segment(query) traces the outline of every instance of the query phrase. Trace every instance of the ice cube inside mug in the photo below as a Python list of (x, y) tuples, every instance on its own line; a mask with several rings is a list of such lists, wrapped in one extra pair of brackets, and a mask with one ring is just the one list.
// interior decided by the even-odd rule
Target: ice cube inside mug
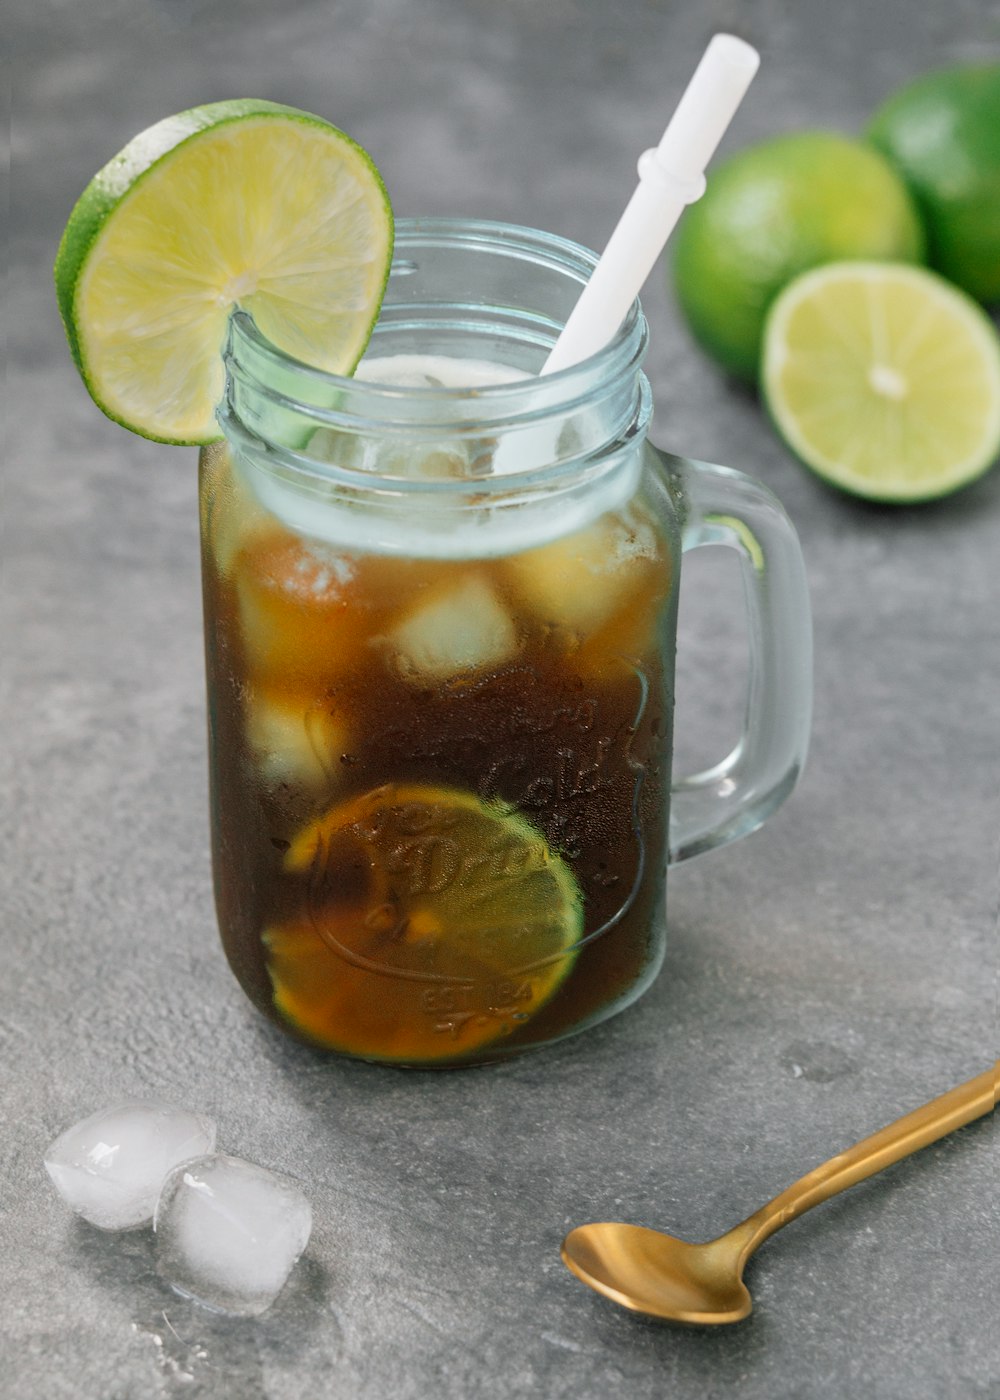
[(44, 1157), (45, 1168), (62, 1198), (82, 1217), (103, 1230), (121, 1230), (137, 1227), (151, 1220), (164, 1178), (177, 1164), (213, 1151), (217, 1129), (210, 1118), (153, 1101), (133, 1100), (110, 1106), (68, 1128), (51, 1144)]
[(518, 636), (513, 622), (487, 581), (471, 573), (431, 599), (419, 602), (394, 628), (389, 637), (401, 672), (418, 683), (429, 684), (449, 679), (463, 671), (481, 670), (503, 664), (517, 652)]
[(273, 697), (259, 688), (248, 694), (246, 701), (247, 721), (247, 739), (258, 771), (267, 784), (275, 786), (285, 783), (296, 783), (309, 790), (330, 784), (337, 771), (339, 756), (349, 747), (350, 733), (344, 720), (334, 714), (329, 706), (314, 702), (292, 701), (281, 695)]
[(276, 1298), (309, 1240), (312, 1218), (310, 1204), (294, 1181), (251, 1163), (222, 1153), (180, 1165), (168, 1176), (156, 1208), (154, 1224), (158, 1273), (175, 1291), (214, 1310), (238, 1316), (255, 1316), (265, 1311)]

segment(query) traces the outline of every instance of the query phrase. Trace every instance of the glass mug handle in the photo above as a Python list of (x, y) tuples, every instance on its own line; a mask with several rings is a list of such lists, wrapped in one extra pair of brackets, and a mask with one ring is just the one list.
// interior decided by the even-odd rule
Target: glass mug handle
[(789, 795), (804, 764), (808, 745), (812, 699), (812, 637), (808, 587), (800, 544), (793, 525), (777, 498), (758, 481), (728, 468), (661, 455), (668, 473), (680, 486), (685, 509), (682, 551), (717, 544), (734, 548), (741, 557), (749, 636), (749, 674), (744, 729), (734, 749), (716, 766), (673, 782), (668, 856), (671, 865), (739, 838), (758, 828)]

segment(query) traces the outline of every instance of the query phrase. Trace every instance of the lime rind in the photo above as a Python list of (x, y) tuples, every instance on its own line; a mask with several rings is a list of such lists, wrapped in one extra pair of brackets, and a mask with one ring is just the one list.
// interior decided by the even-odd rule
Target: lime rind
[[(60, 243), (54, 270), (58, 304), (73, 357), (90, 395), (108, 417), (144, 437), (177, 445), (199, 445), (220, 439), (214, 413), (222, 382), (221, 353), (230, 312), (239, 304), (254, 312), (254, 295), (214, 288), (197, 261), (199, 232), (215, 257), (225, 259), (226, 210), (214, 207), (217, 201), (185, 202), (183, 190), (176, 191), (173, 208), (188, 237), (185, 290), (201, 302), (203, 324), (199, 333), (197, 314), (184, 323), (183, 307), (164, 296), (161, 322), (152, 325), (165, 338), (173, 334), (176, 365), (203, 398), (202, 409), (172, 423), (162, 421), (152, 406), (125, 404), (99, 364), (101, 328), (92, 328), (94, 299), (87, 296), (95, 277), (106, 274), (111, 296), (119, 299), (111, 312), (136, 311), (130, 333), (139, 328), (140, 310), (127, 305), (130, 287), (139, 300), (160, 282), (170, 284), (171, 270), (154, 259), (143, 261), (140, 236), (133, 267), (119, 265), (101, 269), (101, 258), (116, 233), (127, 243), (127, 222), (139, 210), (152, 184), (170, 192), (173, 163), (189, 157), (198, 142), (227, 140), (232, 134), (257, 139), (246, 123), (262, 123), (261, 131), (273, 130), (273, 123), (285, 121), (331, 145), (330, 153), (350, 164), (362, 187), (368, 216), (365, 226), (375, 240), (365, 306), (348, 308), (354, 319), (336, 360), (322, 367), (344, 375), (353, 372), (371, 336), (389, 275), (393, 234), (392, 211), (382, 178), (364, 149), (333, 125), (308, 113), (260, 98), (211, 103), (165, 119), (137, 136), (95, 176), (74, 207)], [(284, 317), (274, 311), (278, 293), (257, 297), (257, 310), (266, 330), (281, 348), (302, 355), (305, 340), (287, 333), (299, 321), (336, 328), (337, 307), (310, 304), (308, 268), (299, 283), (288, 277), (285, 291), (302, 293), (302, 302)], [(133, 355), (140, 382), (144, 348), (141, 335), (135, 335), (135, 346), (124, 345), (123, 356)], [(254, 191), (260, 206), (271, 199), (280, 222), (277, 198), (267, 188)], [(253, 222), (254, 210), (235, 209), (229, 223)], [(217, 304), (207, 305), (214, 290)]]
[[(989, 318), (971, 297), (928, 269), (903, 264), (852, 262), (828, 264), (797, 277), (776, 299), (766, 322), (761, 384), (765, 404), (781, 436), (804, 464), (829, 483), (849, 493), (882, 503), (916, 503), (949, 495), (984, 474), (1000, 455), (1000, 341)], [(894, 352), (904, 352), (913, 401), (907, 408), (895, 401), (893, 371), (878, 379)]]

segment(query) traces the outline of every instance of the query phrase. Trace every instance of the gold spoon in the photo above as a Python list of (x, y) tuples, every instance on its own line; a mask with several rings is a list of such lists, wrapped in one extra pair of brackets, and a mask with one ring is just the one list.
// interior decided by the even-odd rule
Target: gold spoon
[(621, 1223), (593, 1223), (574, 1228), (565, 1238), (561, 1252), (564, 1263), (582, 1282), (628, 1309), (657, 1318), (684, 1323), (714, 1325), (739, 1321), (750, 1314), (753, 1302), (741, 1276), (748, 1257), (773, 1233), (811, 1208), (993, 1110), (1000, 1095), (1000, 1059), (995, 1066), (910, 1113), (808, 1173), (728, 1233), (707, 1243), (693, 1244), (652, 1229)]

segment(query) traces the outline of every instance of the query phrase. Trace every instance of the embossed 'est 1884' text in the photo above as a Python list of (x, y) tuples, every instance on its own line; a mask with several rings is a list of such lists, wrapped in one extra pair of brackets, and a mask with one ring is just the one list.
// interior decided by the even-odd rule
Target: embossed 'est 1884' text
[(511, 1015), (520, 1007), (532, 1004), (535, 994), (531, 978), (511, 978), (490, 983), (468, 984), (442, 984), (426, 988), (421, 995), (422, 1008), (428, 1015), (439, 1017), (459, 1013), (493, 1016), (503, 1018)]

